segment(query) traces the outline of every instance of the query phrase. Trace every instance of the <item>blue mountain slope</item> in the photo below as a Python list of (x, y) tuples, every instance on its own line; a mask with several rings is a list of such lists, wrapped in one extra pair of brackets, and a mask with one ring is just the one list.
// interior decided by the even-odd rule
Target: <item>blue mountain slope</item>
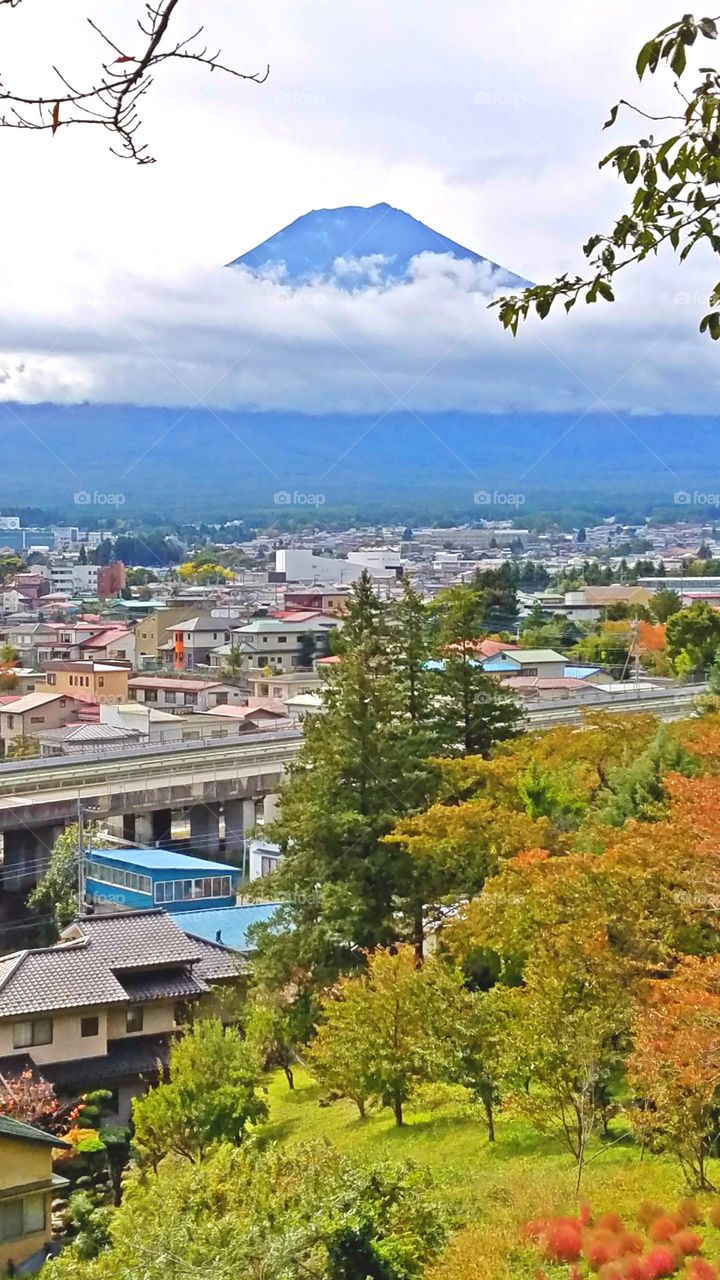
[[(411, 259), (421, 253), (450, 255), (454, 259), (487, 264), (494, 285), (511, 288), (522, 287), (527, 282), (477, 253), (447, 238), (406, 213), (383, 202), (370, 207), (353, 206), (309, 212), (228, 265), (245, 267), (255, 273), (280, 268), (291, 282), (301, 282), (316, 278), (331, 279), (350, 288), (367, 283), (386, 283), (403, 279), (407, 274)], [(338, 271), (337, 259), (369, 259), (376, 260), (363, 273)]]

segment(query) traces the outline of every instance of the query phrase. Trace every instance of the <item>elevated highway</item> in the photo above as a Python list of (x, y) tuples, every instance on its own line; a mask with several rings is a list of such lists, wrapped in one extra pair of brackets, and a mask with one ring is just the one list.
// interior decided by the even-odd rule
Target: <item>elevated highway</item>
[(3, 839), (3, 860), (0, 870), (0, 885), (16, 891), (36, 881), (57, 834), (83, 811), (84, 815), (109, 826), (120, 836), (146, 844), (169, 838), (173, 810), (188, 810), (192, 841), (210, 854), (218, 852), (220, 812), (224, 820), (224, 850), (230, 854), (242, 848), (245, 832), (255, 826), (259, 804), (264, 804), (266, 816), (273, 816), (273, 798), (291, 761), (296, 758), (302, 739), (301, 731), (287, 730), (253, 734), (228, 742), (169, 744), (105, 752), (92, 757), (69, 757), (13, 762), (0, 765), (0, 833)]

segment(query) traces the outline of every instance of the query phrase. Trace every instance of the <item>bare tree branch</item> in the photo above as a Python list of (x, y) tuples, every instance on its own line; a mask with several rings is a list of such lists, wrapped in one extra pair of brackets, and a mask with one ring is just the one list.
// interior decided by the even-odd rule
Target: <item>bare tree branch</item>
[[(153, 71), (170, 59), (191, 61), (240, 79), (262, 84), (269, 76), (269, 65), (263, 72), (243, 73), (220, 61), (221, 51), (209, 52), (207, 44), (201, 44), (202, 26), (185, 38), (164, 44), (171, 20), (181, 0), (157, 0), (145, 3), (145, 18), (136, 22), (142, 38), (142, 51), (130, 54), (120, 46), (89, 17), (87, 23), (117, 57), (101, 64), (101, 73), (88, 88), (81, 88), (70, 82), (57, 66), (52, 67), (62, 86), (62, 92), (52, 95), (23, 95), (0, 88), (0, 104), (7, 104), (8, 113), (0, 115), (0, 127), (36, 130), (50, 130), (53, 135), (61, 127), (79, 124), (97, 124), (115, 134), (116, 144), (110, 148), (113, 154), (144, 164), (155, 162), (146, 145), (138, 141), (137, 135), (141, 122), (138, 104), (154, 83)], [(16, 7), (22, 0), (0, 0), (0, 4)]]

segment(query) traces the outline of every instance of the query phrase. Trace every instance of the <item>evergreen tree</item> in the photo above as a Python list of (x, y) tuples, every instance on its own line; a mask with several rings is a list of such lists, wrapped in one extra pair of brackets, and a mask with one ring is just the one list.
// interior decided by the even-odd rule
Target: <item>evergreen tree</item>
[(510, 738), (518, 732), (521, 713), (516, 701), (493, 677), (485, 673), (478, 657), (478, 644), (485, 603), (481, 594), (471, 587), (459, 586), (448, 589), (437, 598), (436, 606), (440, 611), (440, 625), (438, 643), (443, 669), (438, 682), (438, 703), (448, 749), (451, 754), (487, 755), (493, 743)]
[(326, 680), (323, 715), (306, 720), (303, 747), (282, 795), (281, 816), (271, 831), (285, 852), (273, 885), (285, 900), (273, 922), (255, 930), (260, 950), (257, 966), (260, 979), (271, 986), (295, 974), (300, 998), (309, 998), (310, 987), (362, 962), (362, 951), (397, 940), (399, 926), (396, 913), (410, 890), (412, 877), (406, 853), (380, 843), (399, 818), (424, 806), (433, 785), (433, 774), (425, 759), (429, 755), (428, 704), (424, 683), (424, 651), (417, 600), (406, 595), (401, 603), (409, 630), (392, 625), (389, 611), (374, 592), (369, 574), (363, 573), (356, 583), (337, 643), (340, 659)]

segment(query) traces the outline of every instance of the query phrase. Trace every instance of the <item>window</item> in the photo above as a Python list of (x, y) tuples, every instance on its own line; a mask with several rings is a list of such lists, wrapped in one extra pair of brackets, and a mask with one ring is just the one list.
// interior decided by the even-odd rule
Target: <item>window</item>
[(129, 1034), (143, 1031), (144, 1022), (144, 1010), (142, 1006), (136, 1006), (127, 1010), (126, 1017), (126, 1032)]
[(81, 1037), (85, 1038), (96, 1037), (99, 1033), (99, 1020), (98, 1016), (81, 1017)]
[(30, 724), (44, 724), (44, 716), (30, 716)]
[(86, 864), (86, 873), (89, 878), (110, 885), (132, 889), (136, 892), (147, 895), (152, 895), (152, 881), (149, 876), (112, 867), (89, 859)]
[(175, 901), (189, 901), (219, 897), (229, 897), (232, 892), (232, 878), (228, 875), (194, 879), (160, 882), (155, 885), (155, 900), (157, 904)]
[(22, 1198), (5, 1202), (0, 1202), (0, 1240), (7, 1241), (19, 1238), (24, 1234), (23, 1209), (23, 1201)]
[(261, 875), (265, 876), (273, 872), (276, 868), (279, 859), (276, 857), (261, 855)]
[(528, 667), (524, 668), (522, 674), (529, 676), (538, 676), (538, 667)]
[(189, 706), (195, 705), (197, 702), (197, 693), (189, 693), (185, 692), (184, 695), (184, 705)]
[(288, 636), (278, 636), (278, 642), (279, 644), (283, 644), (287, 643)]
[(56, 673), (52, 672), (48, 672), (46, 678), (48, 685), (55, 685), (57, 680)]
[(224, 705), (228, 703), (228, 693), (217, 693), (215, 697), (215, 706)]
[(104, 677), (99, 675), (98, 680), (98, 684), (100, 688), (104, 687)]
[(13, 727), (14, 729), (14, 716), (10, 715), (8, 717), (8, 727), (12, 729)]
[(144, 700), (147, 704), (147, 702), (156, 703), (158, 699), (157, 696), (157, 689), (145, 689), (144, 694)]
[(175, 704), (177, 700), (177, 695), (175, 691), (171, 691), (167, 690), (165, 693), (165, 703), (169, 705)]
[(53, 1037), (53, 1026), (52, 1019), (41, 1018), (15, 1023), (13, 1027), (13, 1047), (17, 1049), (43, 1045), (52, 1043)]
[(228, 737), (228, 731), (220, 729), (221, 730), (212, 730), (210, 735), (212, 739), (219, 739)]

